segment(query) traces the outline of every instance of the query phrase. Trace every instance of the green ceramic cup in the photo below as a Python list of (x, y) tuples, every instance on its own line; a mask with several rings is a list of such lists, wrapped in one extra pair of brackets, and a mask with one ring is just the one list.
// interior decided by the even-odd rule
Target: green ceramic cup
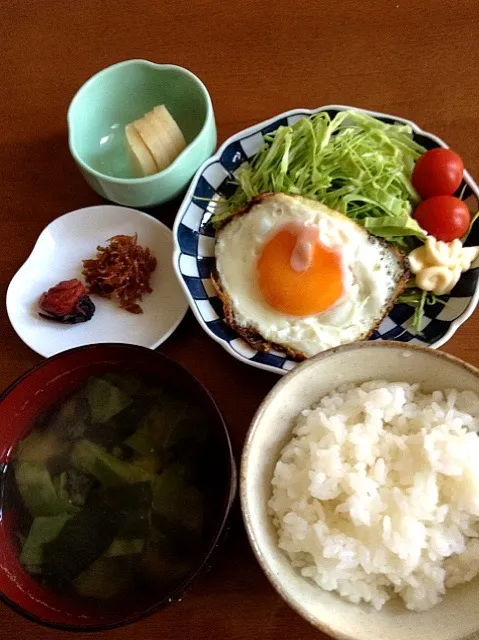
[[(158, 205), (175, 197), (184, 190), (199, 167), (215, 150), (217, 137), (214, 114), (211, 99), (205, 85), (191, 72), (179, 66), (166, 64), (156, 64), (146, 60), (128, 60), (111, 66), (99, 72), (87, 81), (78, 91), (71, 102), (68, 112), (69, 146), (72, 155), (88, 184), (101, 196), (116, 203), (136, 207), (148, 207)], [(132, 177), (125, 147), (124, 132), (125, 125), (141, 117), (155, 106), (164, 103), (185, 135), (187, 146), (170, 166), (156, 174), (141, 178)]]

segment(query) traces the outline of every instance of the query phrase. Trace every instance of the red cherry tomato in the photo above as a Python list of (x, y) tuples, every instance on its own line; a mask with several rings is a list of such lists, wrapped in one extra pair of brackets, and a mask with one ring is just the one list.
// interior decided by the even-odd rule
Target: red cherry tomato
[(459, 155), (450, 149), (440, 148), (435, 148), (428, 151), (419, 158), (415, 165), (412, 175), (412, 182), (415, 188), (423, 199), (433, 196), (444, 195), (451, 195), (457, 190), (461, 183), (463, 175), (464, 167), (462, 160)]
[(429, 198), (418, 205), (414, 213), (414, 217), (422, 228), (437, 239), (448, 242), (461, 237), (465, 234), (469, 227), (471, 219), (471, 214), (466, 204), (457, 198), (449, 195), (441, 195)]

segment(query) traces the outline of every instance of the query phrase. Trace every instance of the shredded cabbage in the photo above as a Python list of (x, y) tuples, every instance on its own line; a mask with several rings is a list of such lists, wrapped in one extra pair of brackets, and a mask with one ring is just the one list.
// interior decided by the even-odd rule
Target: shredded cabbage
[(371, 232), (407, 249), (415, 247), (412, 238), (424, 239), (425, 234), (411, 215), (413, 207), (419, 198), (411, 183), (411, 176), (415, 160), (427, 150), (413, 140), (412, 127), (402, 124), (388, 124), (358, 111), (349, 110), (338, 113), (333, 119), (326, 111), (303, 118), (291, 126), (283, 126), (265, 136), (265, 144), (248, 165), (240, 168), (234, 181), (238, 188), (212, 220), (217, 226), (256, 195), (267, 192), (281, 192), (300, 195), (319, 201), (357, 221)]

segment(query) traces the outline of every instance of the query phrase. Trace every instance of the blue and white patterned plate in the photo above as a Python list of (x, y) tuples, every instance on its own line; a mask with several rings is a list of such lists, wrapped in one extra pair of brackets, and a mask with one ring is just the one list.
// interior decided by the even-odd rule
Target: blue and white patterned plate
[[(207, 333), (237, 359), (256, 367), (282, 374), (293, 368), (296, 363), (280, 352), (272, 351), (266, 354), (255, 350), (225, 323), (222, 304), (213, 287), (210, 276), (211, 268), (214, 263), (214, 231), (209, 221), (221, 198), (230, 196), (236, 188), (230, 181), (242, 164), (257, 153), (263, 144), (265, 135), (283, 125), (290, 125), (302, 118), (321, 111), (327, 111), (332, 117), (340, 111), (353, 107), (330, 105), (315, 110), (299, 109), (286, 112), (242, 131), (228, 139), (215, 154), (200, 167), (191, 184), (177, 215), (173, 232), (175, 247), (173, 258), (174, 268), (196, 318)], [(479, 300), (479, 268), (475, 268), (464, 274), (447, 299), (447, 306), (439, 303), (427, 307), (421, 334), (416, 335), (408, 330), (413, 313), (411, 308), (403, 304), (396, 305), (369, 339), (396, 340), (437, 348), (449, 340), (457, 329), (473, 312)], [(411, 125), (416, 140), (428, 149), (439, 146), (447, 147), (443, 141), (434, 135), (424, 131), (411, 121), (385, 114), (361, 110), (388, 123), (399, 122)], [(479, 188), (466, 171), (464, 177), (468, 197), (475, 200), (473, 207), (479, 204)], [(475, 226), (467, 244), (479, 245), (479, 221)]]

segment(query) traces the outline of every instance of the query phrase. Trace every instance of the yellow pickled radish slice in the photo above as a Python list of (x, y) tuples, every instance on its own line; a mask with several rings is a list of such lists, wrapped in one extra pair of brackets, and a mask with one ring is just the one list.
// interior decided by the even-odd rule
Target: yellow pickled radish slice
[(186, 141), (177, 123), (164, 105), (159, 105), (139, 119), (128, 125), (125, 129), (125, 133), (127, 144), (127, 149), (134, 175), (148, 175), (164, 169), (171, 164), (186, 146)]
[(160, 105), (154, 108), (154, 114), (158, 121), (162, 126), (170, 140), (171, 146), (170, 148), (173, 153), (172, 162), (181, 152), (186, 146), (186, 142), (182, 132), (175, 120), (164, 105)]
[(153, 112), (149, 112), (143, 118), (136, 120), (133, 124), (145, 144), (148, 148), (155, 161), (159, 171), (163, 170), (171, 163), (170, 158), (170, 143), (161, 125), (158, 124)]
[(127, 155), (132, 169), (132, 174), (136, 177), (144, 177), (158, 172), (158, 167), (151, 153), (136, 129), (132, 124), (128, 124), (125, 128), (125, 135)]

